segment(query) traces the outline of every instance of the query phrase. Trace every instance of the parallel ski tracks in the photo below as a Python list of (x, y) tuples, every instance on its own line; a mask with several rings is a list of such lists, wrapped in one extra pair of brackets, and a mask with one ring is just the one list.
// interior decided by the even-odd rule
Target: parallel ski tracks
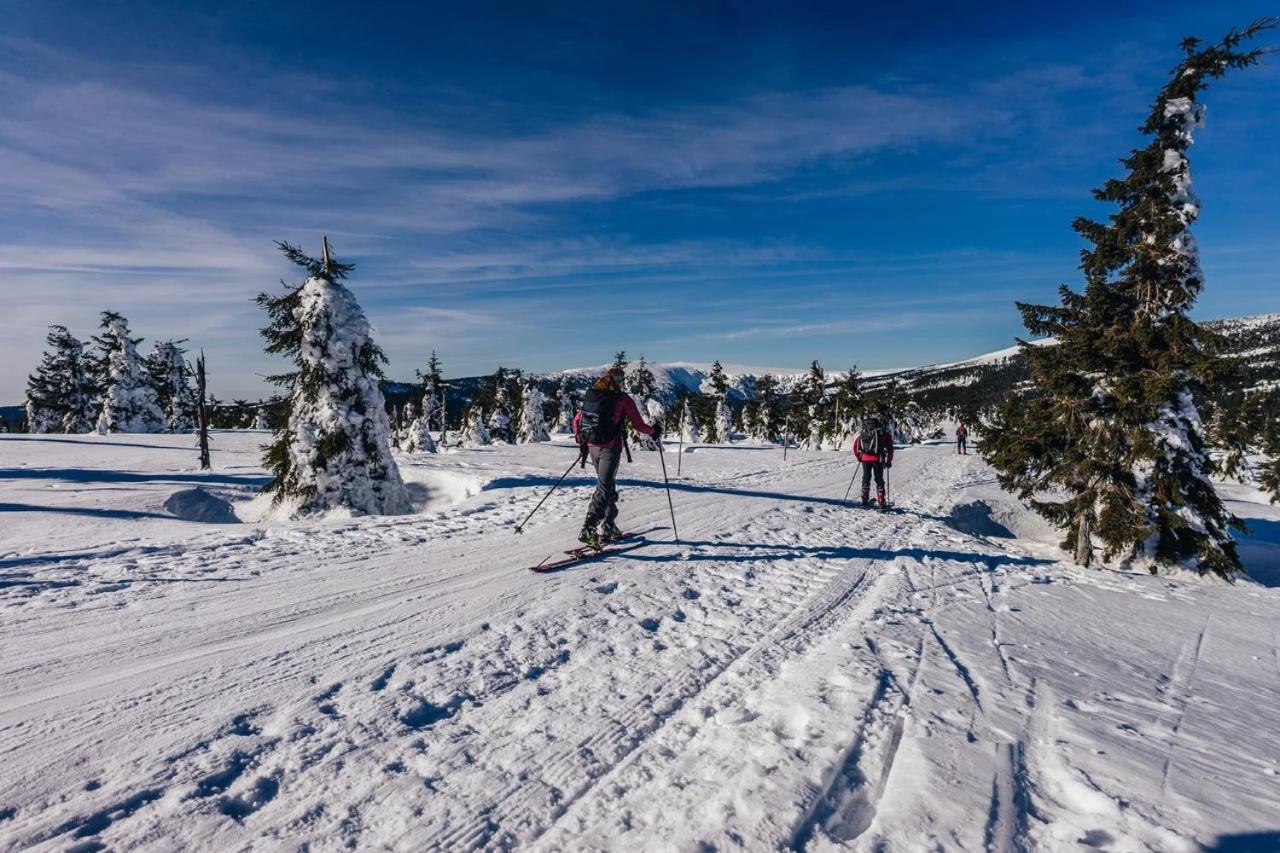
[[(813, 560), (811, 570), (826, 576), (818, 592), (802, 597), (796, 594), (804, 585), (780, 582), (773, 589), (790, 600), (791, 611), (780, 623), (751, 642), (737, 644), (731, 656), (713, 669), (689, 670), (660, 686), (648, 697), (582, 739), (545, 756), (536, 770), (530, 768), (527, 779), (511, 779), (491, 797), (493, 807), (484, 809), (462, 823), (445, 827), (422, 842), (426, 848), (444, 850), (502, 848), (517, 844), (535, 844), (573, 807), (610, 779), (641, 750), (649, 745), (686, 704), (696, 697), (722, 707), (777, 674), (784, 662), (800, 654), (833, 626), (853, 618), (856, 609), (862, 617), (870, 615), (887, 576), (874, 574), (875, 564), (854, 560), (832, 573), (822, 571), (822, 561)], [(582, 756), (600, 760), (600, 773), (583, 775)], [(884, 548), (895, 534), (891, 529), (870, 540), (873, 548)], [(552, 792), (556, 806), (548, 813), (548, 791)], [(735, 579), (732, 571), (721, 575), (726, 584)], [(710, 689), (718, 691), (714, 701), (706, 698)], [(530, 786), (532, 778), (541, 782), (541, 786)]]

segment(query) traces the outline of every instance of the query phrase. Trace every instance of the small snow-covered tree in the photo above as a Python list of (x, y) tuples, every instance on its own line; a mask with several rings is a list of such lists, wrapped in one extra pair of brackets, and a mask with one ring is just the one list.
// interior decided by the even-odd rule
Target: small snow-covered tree
[[(660, 417), (666, 411), (656, 400), (657, 390), (656, 380), (642, 353), (638, 362), (628, 377), (628, 387), (630, 395), (636, 404), (639, 412), (650, 414), (650, 422), (653, 422), (653, 412), (657, 411)], [(657, 444), (650, 436), (638, 435), (635, 440), (638, 447), (645, 450), (658, 450)]]
[(446, 387), (442, 376), (441, 363), (434, 349), (429, 359), (426, 372), (418, 371), (418, 376), (421, 380), (423, 388), (421, 414), (426, 420), (429, 427), (439, 430), (442, 442), (446, 428), (445, 417)]
[(102, 333), (94, 338), (99, 351), (94, 364), (98, 384), (102, 389), (101, 407), (96, 424), (98, 433), (159, 433), (164, 427), (163, 415), (157, 402), (156, 395), (147, 378), (142, 360), (137, 351), (137, 345), (142, 338), (131, 338), (126, 318), (115, 312), (103, 312), (101, 316)]
[(270, 419), (265, 404), (259, 407), (254, 417), (253, 425), (253, 429), (261, 431), (265, 431), (270, 429)]
[(715, 432), (720, 442), (731, 443), (733, 434), (733, 415), (724, 396), (717, 398), (715, 413)]
[(485, 424), (482, 407), (479, 401), (474, 401), (468, 407), (463, 414), (459, 440), (460, 445), (464, 447), (474, 447), (487, 446), (493, 443)]
[(556, 428), (558, 433), (565, 434), (572, 432), (572, 422), (575, 415), (576, 408), (566, 375), (562, 375), (557, 393), (559, 409)]
[(984, 426), (983, 450), (1004, 485), (1050, 521), (1068, 531), (1063, 545), (1085, 566), (1093, 561), (1093, 536), (1104, 543), (1104, 556), (1156, 571), (1159, 565), (1177, 565), (1230, 578), (1242, 570), (1230, 529), (1241, 525), (1218, 496), (1212, 478), (1216, 471), (1195, 399), (1219, 371), (1221, 363), (1214, 340), (1188, 313), (1205, 285), (1196, 245), (1189, 229), (1199, 214), (1199, 201), (1192, 192), (1187, 151), (1205, 116), (1197, 97), (1211, 79), (1260, 61), (1262, 50), (1238, 51), (1241, 42), (1274, 24), (1264, 20), (1206, 47), (1194, 38), (1182, 41), (1183, 58), (1158, 94), (1142, 130), (1152, 140), (1123, 160), (1127, 175), (1107, 181), (1094, 196), (1119, 207), (1104, 223), (1079, 217), (1073, 226), (1092, 246), (1082, 252), (1083, 293), (1060, 287), (1060, 306), (1018, 304), (1026, 327), (1034, 336), (1053, 336), (1055, 345), (1022, 347), (1034, 380), (1030, 393), (1005, 402), (994, 422)]
[(685, 444), (694, 444), (702, 442), (702, 434), (688, 397), (686, 397), (681, 403), (680, 430)]
[(509, 444), (513, 443), (514, 435), (511, 424), (511, 418), (508, 412), (509, 401), (504, 388), (500, 393), (496, 401), (494, 410), (490, 413), (487, 424), (490, 437), (493, 442)]
[(518, 441), (523, 444), (550, 441), (550, 436), (547, 430), (544, 414), (545, 398), (537, 386), (536, 382), (530, 381), (524, 389), (518, 432)]
[[(410, 453), (437, 453), (437, 445), (431, 434), (431, 426), (427, 413), (428, 409), (425, 404), (421, 413), (416, 412), (411, 402), (407, 412), (410, 422), (403, 432), (401, 440), (401, 450)], [(424, 401), (430, 400), (429, 395)]]
[(70, 433), (87, 433), (94, 427), (94, 391), (82, 345), (63, 325), (50, 326), (46, 339), (47, 348), (37, 369), (29, 378), (25, 406), (29, 430), (33, 433), (63, 432)]
[(267, 447), (264, 462), (273, 478), (266, 488), (278, 504), (290, 502), (295, 518), (341, 510), (357, 515), (409, 513), (413, 508), (390, 449), (390, 430), (380, 383), (385, 356), (374, 341), (368, 321), (351, 291), (342, 283), (354, 266), (331, 260), (326, 239), (322, 259), (311, 258), (296, 247), (282, 242), (277, 244), (288, 259), (308, 272), (305, 281), (277, 297), (262, 293), (256, 301), (266, 310), (270, 322), (262, 331), (269, 353), (289, 356), (295, 369), (270, 379), (288, 390), (288, 417), (274, 430), (274, 441)]
[(167, 433), (186, 433), (194, 430), (196, 402), (192, 382), (193, 372), (185, 357), (186, 351), (179, 345), (185, 342), (170, 340), (156, 343), (145, 364), (146, 373), (164, 417), (164, 428)]

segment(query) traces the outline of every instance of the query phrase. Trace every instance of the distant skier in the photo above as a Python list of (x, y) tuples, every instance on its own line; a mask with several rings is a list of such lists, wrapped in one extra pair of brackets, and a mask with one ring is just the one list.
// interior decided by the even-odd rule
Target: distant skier
[(859, 435), (855, 438), (853, 446), (853, 456), (861, 463), (863, 471), (862, 482), (862, 506), (871, 507), (870, 492), (870, 485), (873, 474), (876, 483), (878, 504), (882, 510), (887, 508), (884, 474), (885, 468), (892, 466), (894, 451), (892, 434), (881, 423), (877, 418), (871, 417), (864, 421)]
[(956, 429), (957, 454), (967, 455), (967, 444), (968, 428), (961, 422)]
[[(580, 446), (584, 460), (589, 457), (596, 470), (598, 481), (578, 540), (594, 548), (600, 548), (603, 542), (613, 541), (622, 534), (616, 525), (617, 503), (616, 476), (623, 452), (624, 418), (639, 432), (660, 441), (661, 435), (660, 425), (646, 425), (630, 395), (623, 392), (622, 386), (625, 375), (623, 368), (614, 367), (609, 369), (586, 393), (572, 423), (573, 432)], [(597, 527), (603, 520), (603, 526), (598, 534)]]

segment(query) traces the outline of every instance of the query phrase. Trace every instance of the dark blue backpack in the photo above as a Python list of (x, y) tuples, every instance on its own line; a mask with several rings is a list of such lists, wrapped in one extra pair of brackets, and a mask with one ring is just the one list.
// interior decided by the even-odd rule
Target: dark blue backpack
[(591, 389), (585, 393), (581, 408), (581, 417), (579, 421), (579, 441), (598, 446), (606, 446), (612, 443), (618, 433), (613, 416), (614, 406), (619, 396), (616, 392), (602, 392)]

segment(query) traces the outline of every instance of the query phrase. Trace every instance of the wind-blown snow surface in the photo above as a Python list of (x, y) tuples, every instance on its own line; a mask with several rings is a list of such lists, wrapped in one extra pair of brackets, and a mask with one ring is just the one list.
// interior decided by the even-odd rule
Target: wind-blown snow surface
[[(327, 522), (213, 524), (176, 519), (163, 507), (172, 494), (196, 488), (240, 508), (263, 479), (255, 459), (264, 434), (218, 434), (214, 473), (193, 472), (189, 436), (2, 436), (0, 447), (0, 849), (76, 849), (563, 849), (1058, 850), (1088, 846), (1112, 850), (1273, 849), (1280, 841), (1280, 589), (1247, 581), (1235, 586), (1072, 569), (1058, 562), (1042, 527), (999, 493), (984, 462), (945, 445), (901, 450), (890, 484), (899, 512), (885, 515), (839, 505), (852, 470), (845, 454), (701, 447), (686, 455), (673, 494), (684, 545), (672, 544), (656, 454), (639, 452), (622, 474), (622, 522), (646, 535), (609, 559), (542, 576), (524, 569), (572, 543), (590, 486), (577, 468), (520, 538), (510, 532), (573, 457), (567, 445), (482, 448), (398, 459), (424, 514)], [(1244, 559), (1262, 580), (1280, 585), (1280, 515), (1243, 486), (1230, 488), (1231, 509), (1255, 520)]]

